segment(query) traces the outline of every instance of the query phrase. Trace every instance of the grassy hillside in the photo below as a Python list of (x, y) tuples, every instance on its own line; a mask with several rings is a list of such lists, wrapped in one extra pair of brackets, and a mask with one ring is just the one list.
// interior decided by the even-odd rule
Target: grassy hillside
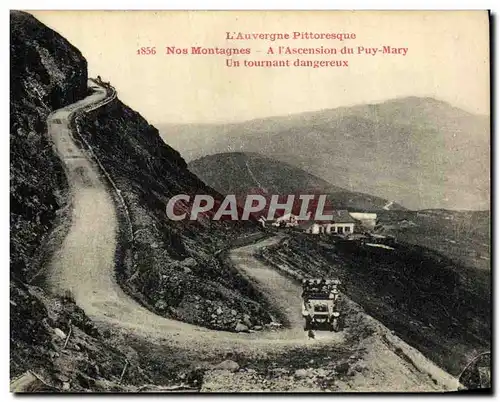
[(381, 321), (399, 336), (453, 375), (458, 375), (468, 362), (480, 353), (489, 350), (491, 346), (491, 288), (488, 272), (472, 269), (454, 261), (441, 254), (427, 248), (399, 242), (393, 250), (364, 246), (352, 241), (325, 239), (319, 242), (317, 237), (300, 235), (290, 239), (287, 246), (274, 247), (264, 252), (263, 258), (281, 266), (286, 266), (306, 277), (336, 277), (342, 280), (342, 290), (353, 300), (363, 306), (368, 313)]
[[(207, 184), (223, 194), (235, 194), (239, 196), (256, 193), (269, 195), (308, 194), (328, 194), (330, 203), (336, 208), (347, 208), (368, 211), (382, 209), (389, 201), (367, 194), (349, 191), (340, 187), (335, 186), (320, 178), (290, 164), (276, 160), (254, 153), (233, 152), (210, 155), (193, 161), (188, 165), (190, 170), (203, 180)], [(396, 204), (392, 204), (391, 209), (403, 208)]]
[(438, 208), (479, 210), (489, 208), (489, 119), (484, 116), (476, 116), (443, 102), (430, 98), (407, 97), (378, 104), (362, 105), (280, 117), (273, 117), (226, 125), (166, 125), (159, 128), (165, 141), (173, 145), (188, 160), (221, 152), (256, 152), (293, 165), (350, 191), (362, 192), (395, 201), (410, 209)]
[(394, 235), (397, 239), (409, 243), (424, 246), (437, 251), (466, 266), (485, 271), (491, 271), (491, 251), (490, 247), (491, 237), (491, 211), (458, 211), (436, 210), (423, 210), (418, 212), (410, 211), (384, 211), (378, 214), (380, 225), (378, 229), (382, 233)]

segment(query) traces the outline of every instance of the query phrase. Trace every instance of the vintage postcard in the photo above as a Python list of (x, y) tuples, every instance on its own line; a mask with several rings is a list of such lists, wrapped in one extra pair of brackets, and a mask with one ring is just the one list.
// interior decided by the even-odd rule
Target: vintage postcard
[(492, 301), (490, 223), (490, 85), (489, 12), (480, 11), (10, 11), (10, 392), (179, 392), (186, 393), (313, 392), (491, 392)]

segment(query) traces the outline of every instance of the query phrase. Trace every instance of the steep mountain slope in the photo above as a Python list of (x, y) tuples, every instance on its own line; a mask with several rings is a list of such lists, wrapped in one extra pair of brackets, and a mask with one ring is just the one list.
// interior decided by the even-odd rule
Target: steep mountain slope
[[(11, 378), (15, 378), (29, 370), (36, 375), (23, 382), (33, 391), (82, 390), (109, 390), (114, 382), (114, 390), (123, 390), (126, 384), (150, 382), (133, 356), (128, 356), (133, 366), (123, 379), (123, 386), (117, 385), (128, 351), (107, 341), (69, 297), (55, 297), (47, 295), (43, 290), (30, 284), (43, 268), (51, 252), (57, 247), (66, 230), (65, 222), (70, 218), (70, 201), (68, 197), (68, 186), (61, 162), (53, 150), (46, 133), (46, 119), (51, 111), (87, 96), (87, 64), (81, 53), (63, 38), (27, 13), (12, 10), (10, 17), (11, 28), (10, 49), (10, 126), (10, 366)], [(96, 383), (97, 378), (107, 380), (107, 385)], [(69, 333), (73, 334), (66, 344), (64, 337)]]
[[(210, 186), (223, 194), (235, 194), (241, 197), (257, 192), (265, 195), (314, 194), (327, 194), (332, 205), (336, 208), (347, 208), (368, 211), (381, 209), (388, 204), (387, 200), (366, 194), (349, 191), (331, 184), (326, 181), (292, 165), (254, 153), (235, 152), (216, 154), (200, 158), (189, 163), (189, 169)], [(390, 209), (398, 209), (402, 207), (394, 203)]]
[[(41, 24), (28, 14), (20, 12), (11, 12), (10, 80), (10, 220), (11, 325), (11, 369), (13, 374), (19, 374), (28, 364), (36, 364), (37, 356), (32, 353), (32, 348), (41, 346), (50, 350), (50, 334), (42, 320), (47, 314), (43, 306), (24, 284), (40, 269), (39, 263), (43, 256), (41, 248), (53, 226), (58, 213), (67, 201), (66, 195), (67, 185), (62, 166), (45, 135), (47, 117), (52, 110), (84, 96), (87, 88), (86, 62), (79, 52), (66, 41)], [(43, 352), (37, 357), (43, 359)]]
[(232, 151), (257, 152), (294, 165), (320, 177), (338, 186), (354, 191), (364, 192), (395, 201), (410, 209), (435, 208), (458, 209), (489, 209), (489, 121), (487, 117), (473, 115), (431, 98), (408, 97), (377, 104), (364, 105), (279, 117), (275, 117), (225, 125), (176, 125), (160, 127), (164, 139), (175, 147), (189, 160), (220, 152)]
[(62, 38), (36, 20), (29, 14), (13, 11), (11, 15), (11, 42), (10, 51), (11, 65), (10, 72), (11, 76), (10, 95), (11, 104), (10, 135), (11, 164), (10, 168), (11, 202), (11, 272), (21, 279), (34, 274), (32, 256), (40, 245), (41, 239), (49, 231), (57, 210), (65, 203), (66, 180), (61, 163), (52, 150), (50, 142), (44, 134), (46, 130), (46, 119), (51, 111), (84, 97), (87, 92), (87, 64), (79, 51)]
[[(147, 373), (138, 365), (136, 352), (100, 332), (75, 304), (71, 294), (52, 295), (44, 291), (49, 259), (62, 244), (72, 220), (73, 199), (69, 193), (65, 170), (47, 134), (47, 118), (51, 112), (85, 98), (89, 92), (87, 85), (87, 64), (80, 52), (59, 35), (27, 13), (12, 11), (11, 16), (11, 79), (10, 184), (11, 206), (10, 216), (11, 230), (10, 300), (11, 376), (16, 377), (31, 370), (47, 382), (38, 386), (55, 390), (122, 390), (129, 386), (150, 383)], [(79, 127), (88, 129), (87, 139), (122, 191), (134, 230), (134, 240), (129, 240), (123, 209), (119, 211), (122, 241), (116, 253), (120, 279), (127, 291), (159, 314), (206, 326), (230, 330), (241, 320), (255, 324), (270, 321), (269, 313), (257, 302), (259, 296), (248, 283), (223, 259), (224, 253), (217, 253), (239, 234), (254, 234), (256, 226), (249, 221), (239, 225), (209, 221), (208, 217), (201, 221), (176, 223), (167, 221), (165, 214), (165, 201), (176, 193), (219, 195), (187, 170), (186, 164), (176, 151), (164, 144), (156, 130), (134, 111), (115, 99), (106, 109), (80, 120)], [(126, 361), (132, 366), (122, 372)]]
[[(227, 222), (210, 220), (208, 216), (197, 220), (170, 221), (166, 215), (166, 205), (170, 197), (179, 194), (210, 194), (220, 199), (220, 195), (206, 185), (187, 169), (187, 165), (178, 152), (163, 143), (156, 130), (140, 115), (117, 100), (86, 116), (81, 122), (81, 132), (121, 192), (127, 207), (134, 236), (132, 241), (124, 234), (122, 242), (130, 242), (119, 252), (126, 253), (119, 265), (119, 279), (126, 290), (140, 301), (158, 314), (201, 325), (222, 329), (232, 329), (247, 315), (258, 323), (269, 319), (262, 307), (256, 302), (257, 296), (252, 289), (236, 271), (232, 270), (217, 257), (218, 252), (238, 236), (257, 232), (257, 226), (251, 222)], [(129, 233), (129, 228), (122, 210), (122, 233)]]

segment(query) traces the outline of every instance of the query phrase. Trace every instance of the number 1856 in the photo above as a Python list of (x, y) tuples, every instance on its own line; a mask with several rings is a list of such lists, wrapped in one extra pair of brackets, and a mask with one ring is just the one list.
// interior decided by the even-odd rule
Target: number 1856
[(137, 55), (155, 55), (156, 53), (156, 47), (139, 47), (141, 48), (137, 49)]

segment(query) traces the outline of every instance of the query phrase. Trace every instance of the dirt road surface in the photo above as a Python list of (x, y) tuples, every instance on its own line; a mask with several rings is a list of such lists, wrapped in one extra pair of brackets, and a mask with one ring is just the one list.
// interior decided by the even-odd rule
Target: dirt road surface
[[(286, 317), (287, 327), (281, 330), (239, 334), (212, 330), (165, 318), (151, 312), (125, 294), (116, 281), (114, 264), (118, 225), (114, 203), (97, 164), (89, 151), (80, 148), (79, 134), (71, 131), (69, 124), (72, 112), (77, 109), (87, 109), (93, 105), (103, 104), (106, 100), (106, 90), (94, 86), (94, 93), (78, 103), (53, 113), (48, 119), (48, 129), (58, 154), (64, 163), (70, 187), (73, 210), (70, 230), (61, 247), (53, 256), (49, 269), (49, 283), (54, 293), (72, 292), (76, 302), (97, 325), (138, 337), (151, 344), (168, 346), (169, 350), (181, 350), (187, 353), (218, 357), (228, 353), (250, 354), (256, 358), (269, 352), (293, 347), (303, 347), (305, 356), (308, 348), (317, 348), (324, 344), (342, 344), (344, 333), (321, 332), (312, 342), (303, 330), (299, 285), (254, 257), (254, 252), (260, 247), (271, 244), (277, 239), (272, 239), (233, 250), (229, 255), (236, 267), (257, 287), (265, 294), (268, 300)], [(437, 391), (451, 388), (443, 383), (453, 381), (447, 377), (444, 382), (436, 384), (427, 373), (408, 369), (409, 364), (387, 350), (373, 348), (368, 366), (373, 365), (375, 378), (382, 372), (395, 374), (404, 372), (405, 390), (422, 390)], [(391, 390), (392, 379), (390, 375), (382, 379), (387, 389)], [(379, 377), (369, 389), (381, 384)], [(438, 373), (446, 378), (446, 373)]]
[[(308, 339), (302, 328), (303, 323), (300, 313), (301, 300), (299, 286), (253, 257), (253, 251), (259, 247), (272, 244), (276, 239), (267, 240), (257, 245), (251, 245), (234, 250), (230, 257), (243, 272), (255, 282), (261, 285), (272, 302), (283, 310), (291, 327), (278, 332), (245, 335), (211, 330), (169, 319), (154, 314), (126, 295), (115, 280), (114, 263), (118, 225), (114, 204), (97, 165), (86, 151), (79, 149), (77, 133), (72, 133), (69, 127), (70, 113), (79, 108), (84, 108), (106, 99), (106, 92), (98, 88), (96, 93), (82, 101), (53, 113), (49, 119), (49, 132), (59, 155), (64, 162), (69, 181), (73, 207), (72, 226), (62, 246), (53, 256), (50, 269), (50, 283), (55, 294), (70, 290), (76, 301), (93, 320), (130, 329), (156, 339), (182, 331), (182, 338), (186, 340), (194, 336), (199, 341), (206, 340), (208, 345), (226, 340), (231, 348), (236, 343), (261, 342), (292, 343), (303, 342)], [(330, 339), (341, 339), (341, 334), (329, 334)]]

